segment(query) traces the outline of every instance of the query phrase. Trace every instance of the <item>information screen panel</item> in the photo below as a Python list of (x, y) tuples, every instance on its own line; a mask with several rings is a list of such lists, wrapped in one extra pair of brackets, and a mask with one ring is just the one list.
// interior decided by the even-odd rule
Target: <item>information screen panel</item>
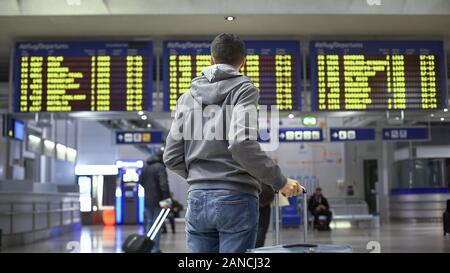
[[(277, 105), (279, 110), (301, 110), (301, 94), (300, 96), (301, 85), (300, 46), (299, 41), (246, 41), (247, 62), (241, 71), (244, 75), (248, 76), (259, 89), (260, 93), (259, 105)], [(165, 41), (164, 46), (163, 74), (164, 80), (164, 111), (170, 111), (175, 110), (177, 99), (184, 93), (189, 91), (191, 80), (196, 77), (201, 75), (203, 68), (210, 65), (210, 41)]]
[(14, 83), (15, 97), (14, 108), (16, 112), (60, 112), (83, 111), (130, 111), (151, 110), (152, 72), (152, 45), (150, 41), (140, 42), (20, 42), (16, 44), (15, 50), (14, 73)]
[(442, 41), (311, 41), (310, 46), (312, 97), (312, 109), (317, 111), (376, 110), (423, 110), (444, 108), (446, 104), (446, 88), (445, 61)]

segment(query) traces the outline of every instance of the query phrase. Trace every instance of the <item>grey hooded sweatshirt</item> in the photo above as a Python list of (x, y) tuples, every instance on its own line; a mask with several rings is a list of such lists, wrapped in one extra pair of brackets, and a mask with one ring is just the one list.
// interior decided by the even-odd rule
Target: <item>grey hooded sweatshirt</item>
[[(167, 138), (163, 157), (166, 167), (186, 179), (190, 186), (189, 190), (202, 189), (228, 189), (251, 194), (257, 196), (261, 190), (261, 183), (267, 184), (276, 190), (281, 189), (286, 183), (287, 179), (283, 175), (278, 165), (262, 151), (260, 145), (255, 138), (239, 138), (229, 137), (231, 127), (235, 125), (236, 119), (231, 118), (233, 114), (229, 110), (236, 111), (239, 107), (256, 106), (259, 99), (258, 91), (249, 78), (243, 75), (234, 66), (223, 64), (217, 64), (207, 67), (202, 71), (203, 75), (192, 80), (190, 92), (186, 92), (178, 100), (174, 120), (169, 134)], [(248, 122), (239, 128), (251, 133), (256, 133), (257, 128)], [(189, 130), (196, 134), (203, 134), (203, 137), (186, 137)], [(222, 139), (211, 139), (211, 133), (207, 132), (213, 132), (217, 135), (223, 135)], [(212, 113), (207, 111), (208, 106), (215, 107), (216, 111)], [(199, 110), (201, 116), (199, 125), (195, 116)], [(207, 124), (209, 129), (204, 130)]]

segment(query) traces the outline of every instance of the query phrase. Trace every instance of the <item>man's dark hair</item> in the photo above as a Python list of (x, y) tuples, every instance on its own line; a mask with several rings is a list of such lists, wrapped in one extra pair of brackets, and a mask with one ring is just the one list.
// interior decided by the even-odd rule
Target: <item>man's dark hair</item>
[(211, 54), (217, 64), (225, 64), (236, 65), (240, 64), (243, 60), (245, 56), (245, 47), (244, 43), (237, 35), (228, 33), (222, 33), (215, 37), (211, 44)]

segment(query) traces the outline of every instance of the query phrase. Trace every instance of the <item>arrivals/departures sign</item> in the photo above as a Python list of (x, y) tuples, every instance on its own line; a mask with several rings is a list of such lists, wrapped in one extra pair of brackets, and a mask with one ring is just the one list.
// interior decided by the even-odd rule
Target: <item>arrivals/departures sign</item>
[(446, 88), (445, 59), (442, 41), (311, 41), (310, 46), (312, 94), (312, 109), (321, 111), (374, 110), (423, 110), (444, 108), (446, 104)]
[(17, 112), (60, 112), (83, 111), (132, 111), (151, 110), (152, 64), (152, 42), (124, 42), (120, 41), (102, 42), (81, 42), (18, 42), (15, 47), (14, 76), (15, 103), (13, 108)]
[[(301, 83), (300, 46), (299, 41), (245, 41), (247, 61), (241, 72), (252, 80), (254, 84), (260, 91), (260, 105), (276, 105), (279, 110), (301, 110), (301, 97), (300, 93), (301, 87)], [(183, 94), (189, 91), (192, 79), (196, 77), (201, 76), (203, 68), (211, 64), (210, 51), (210, 41), (166, 41), (164, 44), (163, 75), (164, 82), (163, 86), (164, 90), (164, 111), (170, 111), (175, 110), (178, 98)]]

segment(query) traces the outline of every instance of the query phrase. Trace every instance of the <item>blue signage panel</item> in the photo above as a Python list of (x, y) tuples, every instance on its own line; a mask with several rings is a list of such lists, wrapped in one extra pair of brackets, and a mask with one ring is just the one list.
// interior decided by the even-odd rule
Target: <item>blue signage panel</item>
[(15, 47), (14, 68), (13, 72), (15, 97), (14, 102), (14, 111), (19, 112), (60, 112), (83, 111), (139, 111), (151, 110), (152, 102), (152, 81), (153, 77), (152, 44), (149, 40), (136, 42), (126, 41), (58, 42), (18, 42)]
[(117, 132), (116, 133), (116, 144), (162, 144), (164, 143), (163, 134), (161, 131), (119, 131)]
[(383, 128), (383, 140), (394, 141), (401, 141), (422, 140), (429, 140), (429, 129), (425, 127), (417, 127), (405, 128), (399, 127), (397, 128)]
[(319, 142), (323, 141), (323, 133), (321, 128), (281, 128), (283, 129), (279, 129), (279, 141), (282, 142)]
[[(301, 66), (300, 41), (283, 41), (269, 40), (267, 41), (245, 41), (247, 57), (247, 62), (241, 71), (245, 75), (249, 77), (260, 91), (260, 99), (259, 104), (264, 105), (277, 105), (279, 110), (301, 110)], [(163, 85), (164, 107), (164, 111), (171, 111), (175, 109), (178, 98), (184, 93), (189, 91), (191, 80), (196, 77), (201, 75), (203, 68), (211, 64), (210, 53), (210, 41), (165, 41), (163, 45)]]
[(442, 41), (311, 41), (310, 45), (312, 100), (312, 110), (317, 111), (400, 110), (421, 110), (445, 108), (447, 104), (446, 95), (445, 55)]
[(375, 129), (373, 128), (330, 128), (330, 133), (329, 137), (331, 142), (340, 141), (368, 141), (375, 140)]
[[(279, 142), (319, 142), (323, 141), (323, 132), (321, 128), (279, 128)], [(265, 143), (270, 142), (270, 132), (266, 131), (259, 131), (258, 134), (258, 142)]]

